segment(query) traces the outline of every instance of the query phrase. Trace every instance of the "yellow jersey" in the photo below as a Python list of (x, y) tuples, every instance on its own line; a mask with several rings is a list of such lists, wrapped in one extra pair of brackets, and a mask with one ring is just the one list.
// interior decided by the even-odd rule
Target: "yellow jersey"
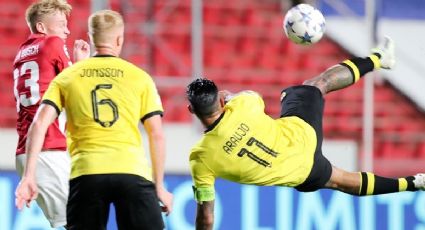
[(138, 127), (139, 122), (158, 114), (162, 115), (163, 109), (159, 95), (152, 79), (148, 74), (136, 66), (120, 58), (111, 56), (97, 56), (77, 63), (61, 72), (51, 83), (43, 98), (43, 102), (54, 106), (59, 111), (65, 109), (67, 118), (66, 133), (67, 131), (68, 149), (72, 159), (71, 179), (83, 175), (120, 173), (133, 174), (152, 180), (151, 170), (145, 155), (140, 133)]
[(195, 188), (210, 188), (214, 186), (215, 178), (219, 177), (232, 181), (245, 184), (287, 186), (294, 187), (305, 181), (312, 169), (317, 139), (315, 129), (298, 117), (285, 117), (278, 119), (273, 119), (264, 112), (264, 101), (256, 92), (243, 92), (229, 100), (224, 107), (224, 112), (221, 116), (204, 134), (201, 140), (192, 148), (190, 156), (190, 165)]

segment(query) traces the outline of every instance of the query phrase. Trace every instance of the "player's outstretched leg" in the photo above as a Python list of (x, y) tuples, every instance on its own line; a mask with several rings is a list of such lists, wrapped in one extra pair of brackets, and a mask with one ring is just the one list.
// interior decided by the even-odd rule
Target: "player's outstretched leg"
[(412, 191), (425, 190), (425, 174), (418, 174), (414, 176), (403, 177), (401, 178), (391, 178), (379, 176), (369, 172), (348, 172), (344, 170), (332, 166), (332, 173), (331, 177), (329, 181), (325, 186), (327, 188), (338, 190), (346, 193), (358, 196), (376, 195), (383, 194), (400, 192), (407, 191)]
[(355, 83), (365, 74), (379, 68), (390, 69), (394, 67), (395, 63), (395, 48), (393, 40), (388, 37), (385, 37), (383, 42), (379, 44), (377, 48), (372, 49), (372, 54), (365, 58), (356, 57), (345, 61), (328, 69), (315, 78), (307, 80), (302, 84), (307, 85), (318, 87), (324, 96), (327, 93), (347, 87)]

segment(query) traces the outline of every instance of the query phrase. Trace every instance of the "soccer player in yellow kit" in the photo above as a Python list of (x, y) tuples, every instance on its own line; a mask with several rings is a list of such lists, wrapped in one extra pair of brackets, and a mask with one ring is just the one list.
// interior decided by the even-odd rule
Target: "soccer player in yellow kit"
[[(95, 55), (66, 69), (53, 80), (43, 98), (42, 103), (30, 128), (27, 143), (28, 159), (23, 178), (16, 192), (17, 207), (21, 208), (26, 202), (27, 206), (37, 195), (37, 187), (34, 179), (36, 162), (47, 127), (64, 108), (67, 116), (67, 127), (68, 149), (71, 155), (70, 191), (67, 207), (67, 229), (106, 229), (110, 203), (115, 205), (118, 229), (163, 229), (164, 225), (162, 219), (159, 201), (163, 203), (163, 211), (170, 213), (172, 208), (172, 195), (165, 188), (163, 182), (165, 152), (161, 118), (163, 111), (161, 101), (153, 81), (148, 74), (134, 65), (118, 57), (121, 51), (124, 39), (124, 23), (121, 14), (108, 10), (103, 10), (92, 14), (89, 19), (89, 30), (90, 40), (95, 50)], [(145, 157), (138, 127), (138, 122), (142, 122), (147, 132), (153, 169), (152, 171)]]
[(350, 59), (330, 68), (316, 78), (305, 81), (303, 85), (287, 88), (281, 92), (281, 115), (279, 119), (273, 119), (264, 113), (264, 103), (260, 95), (251, 91), (245, 91), (235, 94), (225, 91), (219, 91), (214, 83), (207, 79), (196, 79), (188, 85), (186, 94), (189, 102), (189, 110), (198, 117), (206, 129), (202, 139), (192, 148), (190, 156), (191, 171), (194, 184), (194, 193), (197, 204), (196, 229), (212, 229), (214, 218), (214, 182), (217, 177), (244, 184), (294, 187), (297, 191), (307, 192), (325, 188), (333, 189), (357, 196), (375, 195), (405, 191), (425, 190), (425, 174), (394, 179), (377, 176), (369, 172), (348, 172), (333, 166), (322, 154), (321, 148), (323, 136), (322, 131), (322, 122), (324, 102), (323, 97), (326, 93), (346, 87), (356, 82), (366, 73), (379, 68), (391, 69), (395, 63), (394, 52), (394, 45), (391, 39), (387, 38), (369, 57)]

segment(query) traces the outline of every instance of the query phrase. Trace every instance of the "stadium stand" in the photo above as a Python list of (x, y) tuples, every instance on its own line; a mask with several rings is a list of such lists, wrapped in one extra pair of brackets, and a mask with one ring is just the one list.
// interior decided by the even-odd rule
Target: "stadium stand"
[[(311, 47), (301, 47), (290, 42), (283, 36), (282, 21), (284, 8), (279, 1), (232, 0), (232, 1), (218, 0), (216, 1), (203, 1), (204, 35), (204, 68), (205, 76), (214, 80), (223, 88), (235, 91), (250, 89), (260, 92), (264, 97), (266, 105), (266, 112), (276, 118), (279, 113), (279, 92), (283, 87), (298, 84), (346, 58), (351, 57), (349, 53), (328, 37)], [(184, 87), (191, 77), (191, 50), (190, 39), (191, 27), (190, 0), (174, 1), (157, 0), (151, 1), (127, 0), (110, 0), (111, 7), (122, 12), (127, 23), (126, 34), (126, 45), (123, 57), (142, 67), (156, 79), (165, 106), (165, 122), (191, 122), (191, 116), (186, 110)], [(375, 135), (374, 152), (376, 173), (388, 175), (403, 173), (408, 174), (424, 169), (419, 162), (425, 160), (425, 114), (417, 109), (402, 93), (394, 89), (390, 84), (377, 82), (375, 89)], [(4, 36), (0, 58), (0, 73), (4, 80), (0, 87), (0, 127), (11, 127), (15, 125), (15, 104), (12, 96), (13, 82), (11, 71), (12, 62), (18, 45), (28, 34), (23, 17), (23, 11), (29, 1), (17, 1), (9, 3), (18, 10), (0, 9), (0, 15), (3, 19), (0, 23), (0, 31), (11, 36)], [(363, 80), (350, 88), (327, 95), (324, 122), (325, 137), (331, 139), (354, 139), (361, 145), (363, 96)], [(70, 41), (76, 38), (85, 38), (85, 23), (90, 7), (88, 1), (69, 1), (74, 7), (70, 22), (72, 34)], [(412, 167), (396, 167), (409, 161)]]

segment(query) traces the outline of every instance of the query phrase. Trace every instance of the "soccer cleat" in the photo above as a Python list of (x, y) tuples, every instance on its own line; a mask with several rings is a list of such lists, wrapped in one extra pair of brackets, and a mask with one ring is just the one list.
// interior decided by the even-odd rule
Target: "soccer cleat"
[(417, 190), (421, 190), (425, 191), (425, 174), (418, 174), (414, 176), (415, 179), (413, 181), (415, 188), (419, 189)]
[(380, 56), (380, 60), (381, 68), (386, 69), (392, 69), (394, 66), (396, 61), (395, 60), (395, 47), (394, 42), (390, 37), (386, 36), (385, 35), (384, 40), (384, 41), (379, 44), (377, 48), (372, 49), (372, 53), (378, 53)]

